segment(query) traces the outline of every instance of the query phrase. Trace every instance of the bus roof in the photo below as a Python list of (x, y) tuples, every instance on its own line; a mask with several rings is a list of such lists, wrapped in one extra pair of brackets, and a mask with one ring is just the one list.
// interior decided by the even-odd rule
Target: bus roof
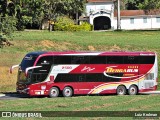
[(40, 55), (48, 53), (44, 51), (36, 51), (34, 52), (30, 52), (26, 55), (35, 55), (39, 56)]
[(129, 52), (121, 51), (107, 52), (101, 51), (103, 52), (96, 52), (92, 51), (94, 52), (88, 51), (71, 51), (57, 52), (58, 51), (50, 52), (41, 51), (39, 52), (32, 52), (27, 54), (34, 54), (39, 56), (40, 55), (44, 56), (53, 55), (92, 55), (103, 56), (107, 55), (108, 56), (155, 56), (156, 54), (157, 53), (151, 52)]

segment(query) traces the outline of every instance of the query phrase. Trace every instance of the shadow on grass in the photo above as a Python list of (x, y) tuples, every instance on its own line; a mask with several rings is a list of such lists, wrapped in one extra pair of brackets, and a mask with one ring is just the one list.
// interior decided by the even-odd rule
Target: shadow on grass
[[(2, 99), (13, 99), (24, 98), (28, 98), (26, 99), (31, 98), (51, 98), (48, 96), (41, 96), (43, 95), (39, 96), (31, 96), (26, 94), (22, 94), (15, 92), (4, 92), (0, 93), (5, 95), (6, 96), (0, 97)], [(92, 96), (90, 97), (95, 96), (119, 96), (115, 94), (100, 94), (102, 95), (98, 94), (90, 95), (86, 95), (78, 94), (80, 95), (75, 95), (72, 97), (76, 98), (74, 97), (88, 96)], [(148, 94), (139, 94), (136, 96), (143, 95), (150, 95)], [(58, 98), (64, 97), (63, 96), (61, 93)], [(126, 95), (124, 96), (128, 96), (130, 95)]]

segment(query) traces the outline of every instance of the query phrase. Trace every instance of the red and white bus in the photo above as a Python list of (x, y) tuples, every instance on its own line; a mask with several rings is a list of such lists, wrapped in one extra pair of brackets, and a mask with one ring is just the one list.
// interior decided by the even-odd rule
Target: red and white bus
[(101, 94), (116, 93), (119, 95), (123, 95), (127, 94), (131, 95), (135, 95), (138, 93), (156, 90), (158, 81), (158, 68), (157, 57), (156, 53), (152, 52), (77, 52), (70, 51), (72, 52), (32, 52), (27, 54), (23, 59), (20, 65), (16, 65), (11, 67), (11, 72), (14, 67), (19, 67), (18, 74), (17, 88), (17, 92), (29, 94), (31, 96), (40, 95), (44, 95), (52, 97), (57, 97), (61, 92), (64, 97), (69, 97), (78, 94)]

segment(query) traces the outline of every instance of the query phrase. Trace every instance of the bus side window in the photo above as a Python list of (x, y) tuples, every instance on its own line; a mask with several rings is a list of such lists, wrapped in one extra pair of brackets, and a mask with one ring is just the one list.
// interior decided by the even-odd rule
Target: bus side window
[(123, 64), (124, 62), (124, 57), (122, 56), (108, 56), (107, 59), (107, 63), (110, 64)]
[(52, 64), (53, 64), (53, 57), (51, 56), (45, 56), (43, 57), (42, 57), (38, 60), (37, 65), (37, 66), (41, 66), (43, 67), (39, 68), (39, 71), (44, 72), (49, 72)]
[(139, 60), (140, 58), (139, 63), (142, 64), (154, 64), (155, 60), (155, 56), (139, 56)]
[(72, 58), (71, 63), (74, 64), (89, 64), (90, 57), (88, 56), (72, 56)]
[(139, 57), (137, 56), (124, 56), (124, 64), (139, 64)]
[(53, 59), (54, 63), (55, 64), (71, 64), (71, 56), (53, 56), (54, 61)]
[(106, 64), (107, 63), (106, 56), (90, 56), (90, 64)]

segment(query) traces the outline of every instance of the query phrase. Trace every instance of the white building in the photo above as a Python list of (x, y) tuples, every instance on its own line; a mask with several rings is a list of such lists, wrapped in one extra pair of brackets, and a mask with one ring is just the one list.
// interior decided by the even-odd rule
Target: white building
[[(94, 30), (106, 30), (111, 29), (116, 30), (117, 28), (117, 11), (114, 10), (114, 5), (116, 1), (114, 0), (88, 0), (88, 2), (86, 5), (86, 16), (82, 18), (81, 16), (80, 20), (88, 20), (88, 22), (94, 26)], [(160, 29), (160, 10), (145, 11), (143, 10), (123, 10), (120, 12), (121, 16), (121, 29), (128, 30), (149, 29)]]

